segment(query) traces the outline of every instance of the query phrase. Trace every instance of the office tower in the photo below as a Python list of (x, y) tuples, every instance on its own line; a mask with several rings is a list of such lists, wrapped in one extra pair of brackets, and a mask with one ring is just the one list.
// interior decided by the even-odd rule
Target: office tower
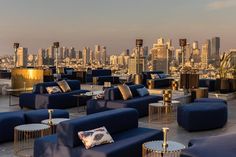
[(231, 49), (230, 48), (229, 53), (231, 53), (231, 55), (230, 66), (235, 67), (236, 67), (236, 49)]
[(95, 45), (95, 62), (100, 62), (101, 60), (101, 53), (100, 55), (101, 51), (101, 46), (99, 45)]
[(74, 47), (71, 47), (69, 53), (69, 58), (71, 59), (75, 59), (76, 57), (76, 52)]
[(185, 59), (185, 62), (189, 62), (192, 57), (192, 48), (190, 44), (188, 42), (185, 48), (185, 53), (184, 51), (185, 55), (184, 53), (185, 58), (184, 56)]
[(118, 56), (116, 55), (111, 55), (110, 58), (110, 65), (117, 65), (118, 63)]
[(80, 59), (84, 58), (83, 57), (83, 52), (79, 50), (77, 54), (77, 58)]
[(176, 49), (175, 52), (175, 58), (178, 65), (180, 65), (182, 62), (182, 53), (181, 49)]
[(169, 39), (166, 43), (167, 47), (167, 49), (171, 49), (172, 47), (172, 40)]
[(130, 54), (130, 50), (128, 48), (126, 51), (126, 55), (129, 56)]
[(140, 55), (146, 58), (148, 57), (148, 46), (144, 46), (141, 52), (142, 54)]
[(106, 65), (106, 47), (104, 46), (102, 46), (101, 51), (101, 64)]
[(153, 44), (153, 48), (151, 50), (151, 56), (152, 68), (154, 71), (159, 70), (164, 71), (166, 73), (168, 72), (167, 67), (168, 69), (167, 60), (168, 60), (167, 57), (168, 51), (167, 46), (164, 42), (164, 40), (165, 39), (161, 38), (159, 39), (158, 39), (156, 43)]
[(47, 50), (47, 54), (48, 58), (53, 59), (55, 59), (54, 47), (52, 46), (50, 46)]
[(201, 59), (200, 54), (200, 50), (198, 45), (198, 41), (194, 41), (193, 44), (192, 49), (193, 47), (192, 51), (192, 55), (191, 59), (193, 59), (194, 63), (200, 63)]
[(213, 37), (211, 41), (211, 51), (209, 63), (216, 67), (219, 66), (220, 62), (220, 38), (218, 37)]
[(90, 50), (89, 55), (89, 61), (91, 65), (94, 61), (94, 54), (93, 50)]
[(19, 47), (17, 50), (17, 62), (16, 67), (27, 67), (28, 53), (28, 48)]
[(46, 56), (46, 52), (45, 49), (40, 49), (38, 50), (37, 59), (37, 66), (43, 66), (45, 63)]
[(139, 58), (139, 60), (135, 57), (130, 57), (128, 61), (128, 73), (131, 74), (135, 74), (139, 73), (143, 71), (146, 71), (147, 67), (147, 62), (146, 58), (142, 57)]
[(89, 64), (90, 60), (90, 48), (89, 47), (85, 47), (83, 50), (83, 62), (84, 66), (88, 64)]
[(202, 46), (201, 61), (201, 63), (204, 68), (207, 68), (208, 66), (209, 57), (211, 48), (210, 45), (210, 40), (207, 40)]

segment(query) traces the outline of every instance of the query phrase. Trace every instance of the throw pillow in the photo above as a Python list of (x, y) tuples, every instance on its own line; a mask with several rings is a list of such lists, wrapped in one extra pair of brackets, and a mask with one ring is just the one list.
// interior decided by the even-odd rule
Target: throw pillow
[(126, 85), (124, 84), (122, 85), (118, 85), (118, 89), (119, 89), (123, 98), (123, 100), (127, 100), (134, 97), (132, 95), (130, 88)]
[(49, 94), (60, 93), (61, 93), (61, 91), (59, 87), (57, 86), (52, 86), (50, 87), (46, 87), (46, 89)]
[(96, 129), (86, 131), (82, 131), (78, 132), (78, 135), (81, 140), (85, 146), (86, 149), (92, 148), (92, 147), (104, 144), (113, 143), (114, 141), (111, 136), (108, 132), (106, 128), (105, 127), (101, 127)]
[(141, 97), (149, 95), (149, 90), (148, 92), (147, 88), (143, 87), (144, 88), (138, 88), (137, 91)]
[(158, 74), (151, 74), (151, 78), (154, 79), (159, 79), (160, 78)]
[(57, 83), (64, 93), (65, 92), (70, 92), (71, 90), (70, 86), (68, 84), (65, 80), (64, 80), (57, 82)]

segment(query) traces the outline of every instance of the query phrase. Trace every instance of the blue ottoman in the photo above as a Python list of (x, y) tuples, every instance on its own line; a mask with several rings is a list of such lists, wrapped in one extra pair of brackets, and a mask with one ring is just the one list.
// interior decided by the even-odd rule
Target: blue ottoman
[[(49, 118), (48, 110), (46, 109), (41, 109), (39, 110), (35, 110), (29, 111), (24, 113), (25, 117), (25, 120), (26, 124), (33, 123), (41, 123), (41, 121)], [(54, 109), (54, 112), (52, 114), (52, 118), (69, 118), (69, 113), (67, 111), (58, 109)]]
[(224, 103), (219, 103), (194, 103), (178, 106), (177, 113), (177, 121), (179, 125), (188, 131), (197, 131), (214, 129), (223, 127), (226, 123), (228, 114), (227, 109), (227, 105)]
[(227, 104), (227, 101), (222, 99), (214, 98), (198, 98), (200, 99), (195, 99), (194, 102), (201, 102), (212, 103), (216, 103), (221, 102)]
[(14, 112), (6, 112), (0, 113), (0, 143), (4, 142), (13, 141), (14, 137), (14, 127), (20, 125), (24, 124), (25, 122), (24, 116), (24, 112), (22, 111), (18, 111)]

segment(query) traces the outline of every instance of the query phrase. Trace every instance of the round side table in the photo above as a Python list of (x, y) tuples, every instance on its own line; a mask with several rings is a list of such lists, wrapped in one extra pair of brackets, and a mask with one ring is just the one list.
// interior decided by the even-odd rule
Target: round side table
[(166, 105), (162, 103), (158, 102), (159, 103), (150, 103), (149, 106), (149, 123), (153, 121), (154, 119), (159, 120), (156, 122), (164, 123), (168, 123), (174, 120), (173, 115), (174, 106), (172, 104)]
[(37, 138), (52, 134), (51, 133), (51, 129), (50, 126), (43, 124), (27, 124), (25, 125), (20, 125), (15, 127), (14, 130), (14, 152), (16, 156), (25, 157), (33, 157), (34, 140)]
[(68, 118), (52, 118), (52, 123), (49, 123), (49, 119), (46, 119), (40, 122), (43, 124), (49, 125), (51, 128), (51, 132), (52, 134), (56, 133), (56, 126), (61, 122), (66, 121), (71, 119)]
[(163, 141), (149, 141), (151, 142), (147, 142), (142, 145), (142, 157), (179, 157), (182, 150), (186, 148), (185, 147), (183, 144), (176, 142), (172, 141), (168, 141), (168, 147), (164, 148), (163, 149), (162, 143), (163, 145)]

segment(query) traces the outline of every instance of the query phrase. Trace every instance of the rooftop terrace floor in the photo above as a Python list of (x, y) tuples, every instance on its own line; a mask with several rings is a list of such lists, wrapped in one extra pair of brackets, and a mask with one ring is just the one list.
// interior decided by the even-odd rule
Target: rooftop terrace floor
[[(169, 127), (170, 129), (169, 136), (169, 140), (180, 142), (187, 146), (189, 140), (195, 138), (207, 136), (212, 136), (231, 133), (235, 133), (236, 131), (236, 99), (228, 101), (228, 110), (229, 112), (228, 121), (225, 127), (219, 129), (207, 131), (195, 132), (188, 132), (178, 126), (176, 120), (172, 122), (167, 124), (163, 124), (154, 122), (152, 123), (148, 123), (148, 117), (146, 117), (139, 119), (139, 126), (144, 127), (159, 129), (163, 127)], [(9, 101), (8, 96), (0, 96), (0, 112), (12, 111), (19, 110), (19, 106), (9, 106)], [(0, 145), (0, 156), (3, 157), (12, 157), (13, 155), (13, 142), (9, 142), (11, 143), (5, 143)], [(73, 108), (68, 110), (70, 113), (70, 117), (73, 118), (84, 116), (85, 116), (85, 112), (77, 113), (78, 109)], [(18, 103), (18, 99), (17, 98), (13, 98), (13, 103)], [(1, 129), (0, 132), (1, 134)]]

